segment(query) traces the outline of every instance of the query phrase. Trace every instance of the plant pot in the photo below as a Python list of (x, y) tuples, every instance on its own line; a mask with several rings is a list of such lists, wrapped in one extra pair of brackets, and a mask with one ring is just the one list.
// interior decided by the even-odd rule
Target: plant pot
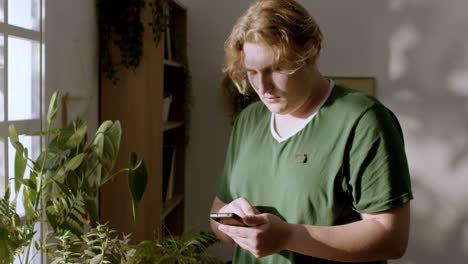
[(172, 100), (172, 96), (168, 96), (170, 97), (165, 97), (163, 100), (163, 122), (168, 121), (169, 111), (170, 111), (170, 107)]

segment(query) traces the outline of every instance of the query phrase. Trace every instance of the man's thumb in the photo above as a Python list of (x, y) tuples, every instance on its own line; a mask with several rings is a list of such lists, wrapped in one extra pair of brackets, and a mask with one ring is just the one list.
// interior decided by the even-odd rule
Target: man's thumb
[(260, 214), (258, 215), (248, 215), (243, 217), (243, 222), (249, 226), (257, 226), (265, 224), (269, 221), (267, 221), (267, 216), (264, 214)]

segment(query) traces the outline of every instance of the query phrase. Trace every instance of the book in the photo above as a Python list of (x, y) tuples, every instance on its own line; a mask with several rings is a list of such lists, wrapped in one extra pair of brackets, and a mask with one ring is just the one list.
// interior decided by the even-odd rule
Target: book
[(173, 198), (174, 180), (176, 153), (176, 147), (174, 146), (164, 146), (163, 151), (163, 175), (162, 198), (164, 202), (166, 202)]

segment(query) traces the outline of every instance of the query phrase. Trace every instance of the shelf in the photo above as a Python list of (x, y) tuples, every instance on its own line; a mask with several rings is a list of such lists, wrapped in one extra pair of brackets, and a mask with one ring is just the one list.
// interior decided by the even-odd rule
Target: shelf
[(182, 68), (184, 67), (183, 64), (179, 63), (180, 62), (170, 60), (164, 59), (163, 62), (165, 66), (177, 67)]
[[(161, 44), (154, 45), (151, 25), (143, 22), (144, 32), (142, 47), (145, 53), (137, 69), (133, 70), (122, 69), (119, 73), (120, 82), (116, 84), (106, 78), (101, 78), (99, 90), (101, 95), (99, 99), (100, 120), (120, 120), (122, 124), (122, 135), (118, 156), (115, 166), (122, 169), (128, 166), (128, 156), (135, 151), (145, 162), (150, 175), (143, 199), (141, 203), (136, 225), (132, 213), (126, 177), (120, 177), (107, 184), (100, 190), (99, 209), (100, 222), (106, 222), (120, 233), (132, 233), (132, 242), (137, 243), (154, 238), (155, 233), (164, 233), (161, 224), (162, 219), (169, 233), (180, 234), (184, 232), (185, 182), (185, 167), (188, 121), (188, 93), (186, 88), (189, 83), (188, 67), (185, 63), (187, 56), (187, 10), (175, 0), (167, 0), (169, 14), (165, 26), (167, 32), (161, 32)], [(165, 92), (172, 95), (170, 113), (164, 113), (163, 101)], [(170, 162), (164, 154), (166, 146), (171, 146), (175, 149)], [(144, 11), (141, 20), (151, 20), (152, 13)], [(109, 59), (120, 61), (120, 54), (111, 52)], [(121, 105), (132, 105), (132, 109), (122, 108)], [(143, 0), (146, 6), (155, 0)], [(165, 173), (168, 169), (170, 173), (167, 179)], [(125, 89), (132, 86), (135, 89)], [(169, 190), (171, 195), (166, 195)]]
[(184, 199), (184, 196), (181, 194), (174, 196), (172, 199), (164, 203), (163, 207), (162, 218), (163, 219), (167, 217), (179, 204), (181, 204)]
[(164, 132), (170, 130), (180, 127), (184, 125), (184, 122), (182, 121), (167, 121), (163, 123), (162, 131)]

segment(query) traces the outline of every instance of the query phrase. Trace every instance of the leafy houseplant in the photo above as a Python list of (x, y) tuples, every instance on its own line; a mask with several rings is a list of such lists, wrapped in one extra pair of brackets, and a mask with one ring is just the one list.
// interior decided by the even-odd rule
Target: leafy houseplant
[(154, 264), (168, 264), (172, 263), (177, 264), (201, 263), (212, 264), (217, 264), (222, 263), (221, 261), (208, 255), (206, 252), (210, 246), (219, 241), (213, 233), (201, 232), (189, 238), (190, 233), (186, 233), (181, 235), (168, 235), (161, 237), (157, 237), (153, 240), (142, 241), (136, 246), (133, 255), (129, 260), (129, 264), (149, 263)]
[(210, 246), (218, 241), (216, 237), (213, 233), (206, 233), (202, 232), (190, 238), (186, 235), (167, 235), (163, 237), (157, 237), (153, 240), (142, 241), (137, 245), (129, 245), (129, 236), (125, 236), (121, 240), (114, 235), (115, 231), (110, 230), (104, 225), (98, 225), (98, 227), (91, 230), (81, 239), (70, 237), (68, 233), (58, 238), (59, 242), (55, 251), (50, 254), (54, 260), (51, 264), (82, 263), (102, 263), (123, 264), (193, 264), (197, 263), (204, 264), (221, 264), (221, 261), (207, 255), (206, 250)]
[[(1, 257), (0, 264), (12, 263), (15, 257), (19, 257), (22, 264), (28, 264), (34, 256), (31, 251), (33, 244), (37, 250), (51, 251), (53, 244), (48, 244), (43, 240), (34, 241), (33, 237), (36, 233), (35, 229), (36, 223), (42, 223), (44, 228), (51, 226), (53, 230), (48, 234), (51, 238), (67, 236), (74, 238), (82, 238), (85, 234), (86, 227), (93, 228), (99, 227), (96, 200), (100, 187), (123, 171), (127, 173), (133, 208), (134, 217), (139, 203), (146, 187), (147, 173), (144, 161), (137, 162), (136, 154), (132, 153), (130, 160), (130, 166), (113, 174), (113, 169), (120, 145), (121, 127), (119, 122), (106, 121), (102, 123), (92, 140), (88, 144), (86, 136), (87, 127), (86, 122), (77, 121), (64, 128), (52, 128), (56, 118), (59, 92), (55, 92), (51, 99), (47, 116), (47, 129), (29, 135), (44, 138), (47, 145), (35, 161), (29, 157), (28, 150), (21, 143), (16, 129), (12, 124), (9, 128), (9, 136), (12, 146), (16, 149), (14, 183), (15, 197), (11, 197), (10, 186), (4, 197), (0, 201), (0, 249)], [(20, 191), (22, 195), (22, 202), (25, 209), (25, 216), (19, 216), (16, 211), (16, 207)], [(23, 177), (27, 166), (30, 170), (30, 177)]]
[[(146, 21), (142, 18), (141, 13), (146, 7), (146, 0), (97, 0), (97, 4), (99, 20), (100, 42), (100, 58), (101, 69), (105, 76), (115, 84), (120, 80), (117, 76), (120, 65), (127, 69), (135, 70), (139, 66), (143, 53), (143, 37), (146, 23), (150, 28), (153, 35), (153, 40), (156, 46), (159, 44), (161, 35), (165, 30), (168, 25), (168, 0), (152, 0), (148, 4), (151, 9), (151, 17), (150, 21)], [(110, 51), (115, 51), (115, 54)]]
[[(137, 245), (130, 245), (130, 235), (125, 235), (121, 238), (105, 225), (98, 223), (96, 197), (101, 186), (123, 172), (127, 172), (134, 217), (146, 187), (147, 173), (144, 161), (137, 161), (136, 154), (132, 153), (129, 167), (112, 173), (119, 149), (121, 134), (120, 122), (105, 121), (101, 124), (93, 139), (88, 142), (86, 135), (87, 128), (85, 122), (77, 121), (64, 128), (51, 128), (56, 118), (59, 93), (55, 92), (52, 97), (47, 116), (47, 130), (30, 134), (46, 139), (45, 149), (35, 161), (28, 156), (28, 149), (21, 144), (15, 126), (9, 126), (10, 141), (16, 150), (14, 184), (15, 193), (14, 198), (9, 186), (0, 203), (0, 264), (12, 264), (17, 257), (23, 264), (30, 263), (39, 250), (46, 252), (53, 264), (144, 263), (222, 263), (206, 254), (206, 249), (212, 244), (218, 241), (213, 233), (201, 233), (193, 237), (169, 235), (158, 237), (150, 241), (144, 241)], [(34, 239), (36, 223), (42, 223), (43, 228), (53, 227), (46, 238)], [(17, 202), (22, 202), (25, 209), (25, 215), (18, 215), (16, 207)], [(24, 177), (27, 166), (31, 169), (29, 177)], [(22, 201), (18, 201), (19, 193), (23, 196)], [(36, 251), (32, 250), (33, 245)]]

